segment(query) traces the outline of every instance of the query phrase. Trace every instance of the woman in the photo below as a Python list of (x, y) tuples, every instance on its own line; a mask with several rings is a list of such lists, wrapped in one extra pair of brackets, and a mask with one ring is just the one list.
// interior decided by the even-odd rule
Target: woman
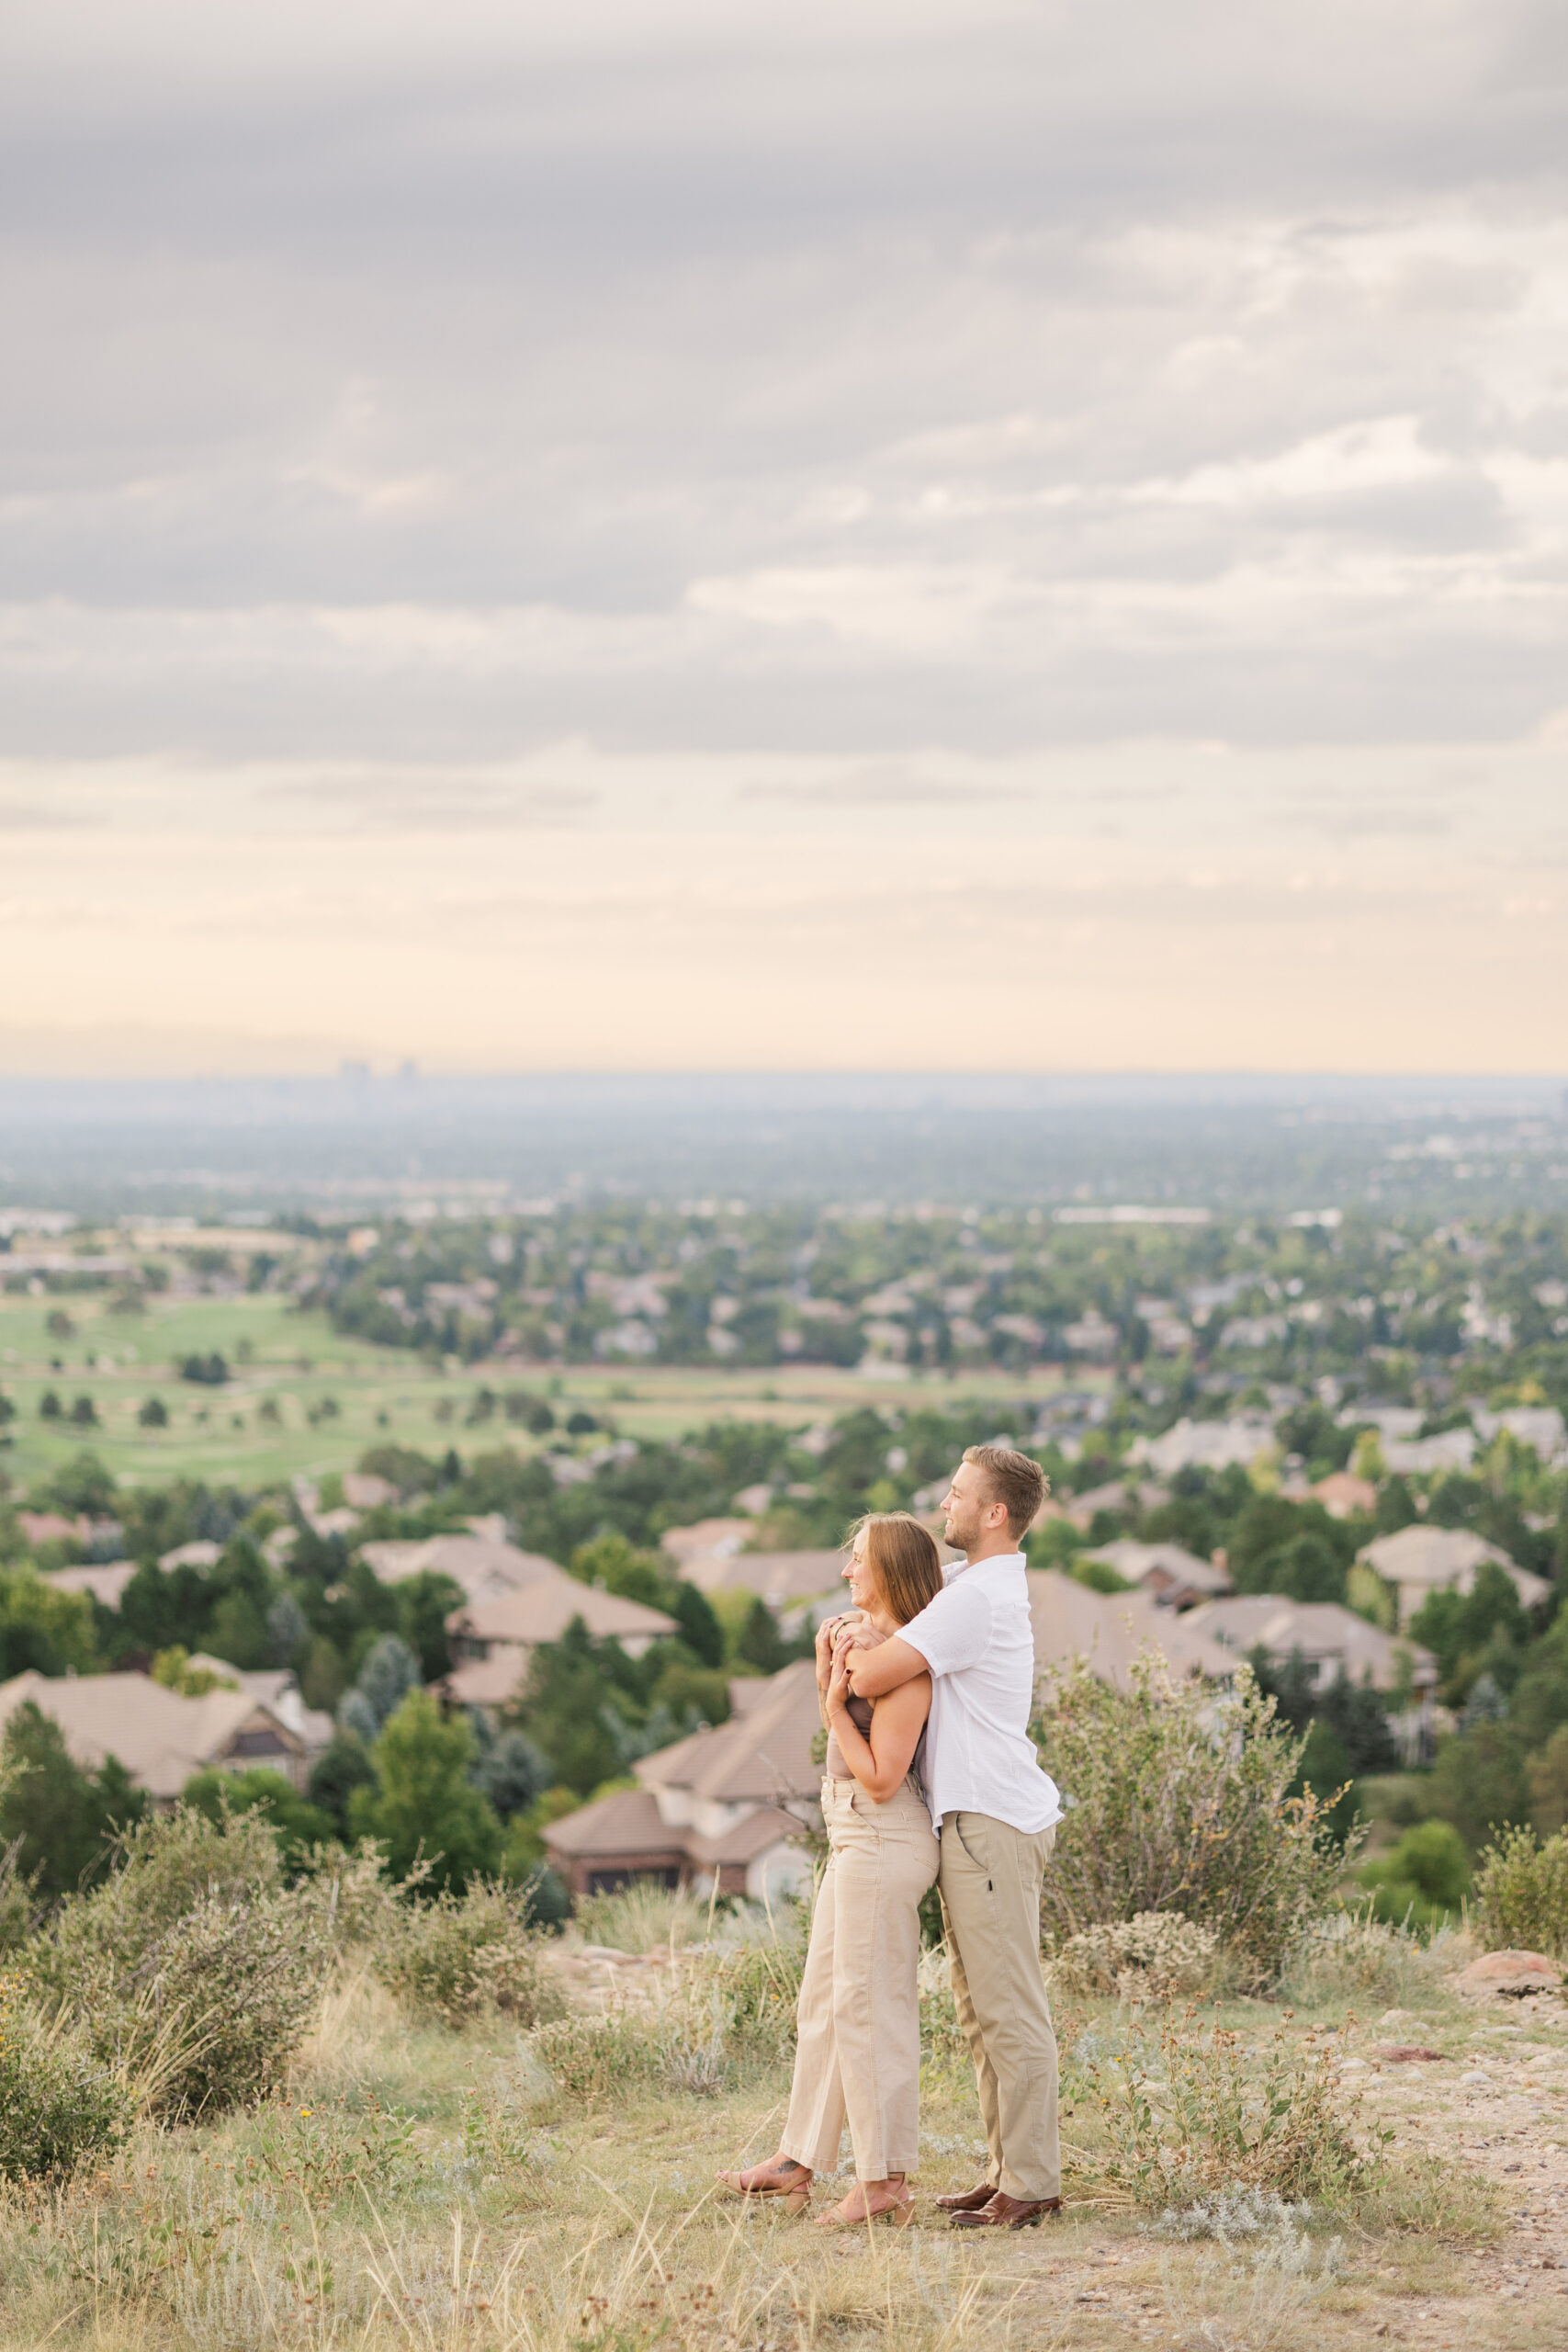
[[(919, 1905), (936, 1878), (940, 1849), (914, 1770), (932, 1693), (929, 1676), (920, 1675), (875, 1702), (851, 1697), (845, 1668), (835, 1657), (835, 1634), (855, 1620), (846, 1615), (825, 1623), (816, 1639), (820, 1715), (829, 1734), (821, 1803), (831, 1852), (817, 1898), (797, 2010), (797, 2050), (788, 2119), (778, 2154), (765, 2164), (718, 2177), (742, 2196), (784, 2196), (796, 2212), (807, 2203), (814, 2172), (837, 2169), (841, 2128), (848, 2114), (858, 2185), (818, 2225), (860, 2224), (884, 2214), (906, 2222), (914, 2208), (906, 2176), (916, 2161), (919, 2109)], [(908, 1514), (870, 1514), (858, 1527), (844, 1574), (859, 1612), (884, 1637), (895, 1634), (942, 1589), (939, 1552), (931, 1535)]]

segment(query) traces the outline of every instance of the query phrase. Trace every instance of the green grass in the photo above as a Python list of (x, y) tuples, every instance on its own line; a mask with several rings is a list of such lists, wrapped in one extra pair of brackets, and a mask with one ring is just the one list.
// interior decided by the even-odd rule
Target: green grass
[[(434, 1367), (411, 1353), (343, 1337), (321, 1314), (299, 1312), (276, 1295), (153, 1299), (144, 1316), (116, 1316), (96, 1294), (35, 1299), (0, 1295), (0, 1386), (17, 1408), (0, 1462), (19, 1487), (41, 1480), (86, 1444), (119, 1480), (146, 1485), (187, 1476), (252, 1487), (350, 1467), (367, 1446), (390, 1441), (438, 1454), (454, 1442), (465, 1455), (506, 1442), (526, 1450), (534, 1442), (497, 1419), (472, 1430), (462, 1425), (468, 1401), (479, 1388), (524, 1388), (549, 1396), (561, 1414), (581, 1404), (631, 1436), (671, 1440), (710, 1419), (734, 1418), (801, 1425), (863, 1405), (991, 1395), (1001, 1403), (1050, 1383), (1001, 1374), (880, 1383), (829, 1367), (782, 1366), (752, 1371), (548, 1367), (507, 1362)], [(228, 1361), (232, 1377), (223, 1388), (202, 1388), (176, 1377), (180, 1358), (217, 1351)], [(39, 1421), (38, 1401), (51, 1387), (68, 1409), (77, 1396), (92, 1396), (101, 1427)], [(167, 1430), (143, 1430), (136, 1420), (141, 1404), (154, 1393), (170, 1411)], [(76, 1331), (64, 1341), (48, 1334), (46, 1317), (58, 1307), (69, 1314)], [(330, 1396), (340, 1416), (311, 1428), (307, 1409)], [(258, 1419), (258, 1408), (271, 1396), (283, 1419), (276, 1429)]]

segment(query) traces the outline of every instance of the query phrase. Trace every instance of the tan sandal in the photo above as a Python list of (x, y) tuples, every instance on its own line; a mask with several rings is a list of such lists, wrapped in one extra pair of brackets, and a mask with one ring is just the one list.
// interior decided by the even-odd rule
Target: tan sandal
[[(838, 2207), (815, 2219), (814, 2226), (822, 2229), (852, 2230), (869, 2226), (875, 2222), (886, 2222), (895, 2228), (908, 2226), (914, 2220), (916, 2209), (913, 2193), (907, 2193), (873, 2213), (852, 2220), (841, 2215)], [(847, 2195), (840, 2204), (850, 2201)]]
[[(749, 2185), (743, 2179), (744, 2168), (737, 2172), (719, 2171), (716, 2177), (731, 2192), (747, 2201), (781, 2199), (790, 2215), (799, 2215), (810, 2202), (812, 2176), (807, 2172), (804, 2180), (772, 2180)], [(784, 2159), (797, 2173), (806, 2171), (793, 2160)]]

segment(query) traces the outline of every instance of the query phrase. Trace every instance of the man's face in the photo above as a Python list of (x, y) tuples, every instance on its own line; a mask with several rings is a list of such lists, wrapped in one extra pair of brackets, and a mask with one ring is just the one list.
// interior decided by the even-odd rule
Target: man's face
[(976, 1464), (962, 1461), (953, 1474), (943, 1504), (945, 1518), (944, 1536), (949, 1544), (965, 1553), (982, 1539), (986, 1531), (987, 1512), (984, 1475)]

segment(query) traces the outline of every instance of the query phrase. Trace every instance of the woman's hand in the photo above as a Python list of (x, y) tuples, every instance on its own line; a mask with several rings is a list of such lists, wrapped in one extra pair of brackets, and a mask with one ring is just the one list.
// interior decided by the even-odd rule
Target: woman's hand
[(851, 1696), (848, 1668), (851, 1653), (841, 1647), (835, 1652), (826, 1694), (826, 1711), (830, 1723), (835, 1713), (847, 1708)]

